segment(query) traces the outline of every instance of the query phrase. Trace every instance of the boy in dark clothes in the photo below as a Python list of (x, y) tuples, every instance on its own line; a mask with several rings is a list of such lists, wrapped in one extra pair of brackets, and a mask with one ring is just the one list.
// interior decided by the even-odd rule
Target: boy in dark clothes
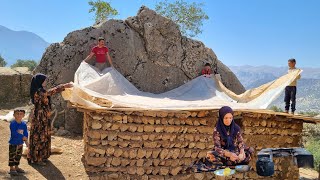
[(14, 176), (19, 174), (17, 173), (25, 173), (25, 171), (18, 167), (20, 163), (21, 155), (22, 157), (23, 144), (25, 141), (27, 145), (28, 135), (27, 126), (25, 122), (22, 121), (22, 119), (25, 115), (25, 111), (21, 109), (15, 109), (14, 112), (14, 117), (15, 119), (11, 121), (10, 125), (11, 137), (10, 135), (9, 146), (9, 161), (10, 171), (9, 173)]
[[(288, 113), (289, 111), (290, 105), (290, 101), (292, 102), (291, 105), (291, 112), (293, 115), (296, 109), (296, 102), (297, 80), (301, 78), (300, 74), (289, 86), (286, 86), (285, 91), (285, 99), (284, 97), (285, 105), (285, 112)], [(288, 73), (295, 72), (293, 71), (299, 70), (295, 67), (296, 63), (296, 60), (294, 59), (289, 59), (288, 62), (289, 70), (288, 68)]]

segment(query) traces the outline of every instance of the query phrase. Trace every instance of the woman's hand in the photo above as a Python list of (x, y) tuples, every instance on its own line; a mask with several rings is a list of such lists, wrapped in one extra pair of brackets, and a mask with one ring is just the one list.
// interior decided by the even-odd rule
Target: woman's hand
[(242, 161), (246, 158), (246, 156), (244, 152), (241, 152), (238, 157), (239, 157), (239, 161), (241, 162)]
[(73, 87), (73, 84), (71, 83), (66, 83), (65, 85), (64, 83), (64, 88), (69, 88)]
[(234, 153), (227, 151), (225, 151), (224, 155), (227, 157), (229, 157), (231, 161), (235, 161), (239, 159), (239, 157)]
[(229, 157), (231, 161), (235, 162), (236, 161), (240, 158), (234, 153), (231, 153), (230, 157)]

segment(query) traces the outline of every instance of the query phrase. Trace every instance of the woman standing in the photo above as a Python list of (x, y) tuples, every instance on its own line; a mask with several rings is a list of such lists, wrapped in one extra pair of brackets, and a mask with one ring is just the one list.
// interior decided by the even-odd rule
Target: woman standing
[(51, 96), (57, 93), (64, 91), (64, 89), (72, 87), (72, 84), (69, 83), (56, 86), (56, 87), (46, 90), (47, 76), (39, 73), (33, 76), (30, 88), (30, 94), (32, 102), (34, 105), (34, 112), (32, 116), (30, 132), (29, 152), (27, 158), (29, 163), (32, 163), (40, 165), (46, 165), (45, 161), (47, 161), (50, 156), (51, 152), (51, 122), (50, 118), (51, 112)]

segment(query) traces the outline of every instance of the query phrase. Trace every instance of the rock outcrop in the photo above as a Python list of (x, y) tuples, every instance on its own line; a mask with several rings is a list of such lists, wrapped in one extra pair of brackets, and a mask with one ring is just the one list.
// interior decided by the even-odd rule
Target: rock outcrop
[[(200, 75), (201, 70), (204, 64), (208, 62), (217, 67), (217, 72), (221, 74), (224, 84), (233, 91), (237, 93), (243, 92), (244, 88), (230, 69), (220, 62), (214, 52), (205, 46), (202, 42), (187, 38), (182, 36), (177, 25), (172, 21), (145, 7), (141, 7), (136, 17), (130, 17), (124, 21), (120, 20), (110, 20), (92, 27), (87, 28), (69, 33), (65, 38), (63, 42), (51, 44), (43, 56), (39, 65), (35, 71), (47, 74), (50, 78), (49, 85), (56, 85), (67, 82), (72, 81), (74, 77), (74, 73), (83, 59), (89, 54), (91, 49), (97, 42), (97, 38), (101, 36), (105, 37), (115, 68), (121, 73), (140, 90), (149, 92), (158, 93), (164, 92), (175, 88)], [(65, 120), (67, 130), (81, 129), (81, 127), (75, 128), (73, 124), (79, 124), (82, 119), (79, 115), (75, 115), (67, 110), (63, 117), (57, 117), (61, 121), (66, 115), (69, 118)], [(60, 111), (66, 108), (61, 96), (56, 96), (53, 100)], [(77, 116), (77, 119), (72, 118)]]
[(0, 89), (0, 109), (9, 109), (21, 106), (25, 106), (29, 101), (30, 97), (29, 93), (30, 87), (30, 81), (32, 77), (32, 75), (30, 71), (28, 71), (28, 68), (20, 67), (12, 69), (10, 68), (4, 67), (0, 67), (0, 80), (1, 84)]

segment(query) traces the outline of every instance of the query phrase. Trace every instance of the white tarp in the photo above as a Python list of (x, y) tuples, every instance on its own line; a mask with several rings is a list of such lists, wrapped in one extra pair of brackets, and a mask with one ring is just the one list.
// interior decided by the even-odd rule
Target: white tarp
[(156, 94), (140, 91), (134, 86), (123, 76), (119, 72), (113, 68), (107, 68), (101, 73), (95, 68), (84, 62), (82, 62), (75, 74), (74, 87), (65, 91), (62, 96), (76, 106), (88, 109), (106, 109), (111, 108), (128, 107), (148, 109), (160, 109), (158, 110), (173, 109), (187, 110), (194, 109), (217, 109), (223, 106), (228, 105), (235, 109), (264, 109), (281, 94), (285, 87), (295, 80), (302, 70), (298, 70), (283, 76), (273, 81), (256, 88), (248, 90), (242, 94), (238, 95), (229, 90), (222, 84), (220, 79), (216, 76), (208, 77), (200, 76), (173, 90), (160, 94)]

